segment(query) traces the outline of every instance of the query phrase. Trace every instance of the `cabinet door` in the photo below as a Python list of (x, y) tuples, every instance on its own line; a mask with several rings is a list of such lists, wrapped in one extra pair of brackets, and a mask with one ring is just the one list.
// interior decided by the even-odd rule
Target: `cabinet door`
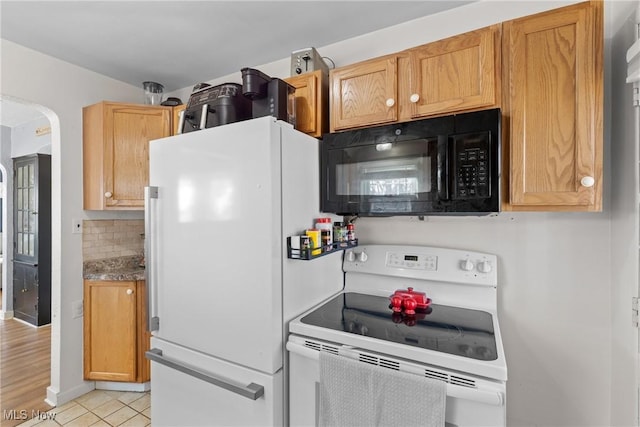
[(13, 279), (14, 313), (15, 317), (34, 325), (38, 325), (39, 284), (38, 283), (38, 270), (37, 265), (26, 264), (18, 261), (14, 261), (13, 266)]
[(137, 298), (136, 282), (124, 281), (93, 281), (85, 280), (84, 285), (84, 377), (89, 380), (136, 381), (138, 359), (137, 354), (138, 347), (136, 326)]
[(392, 122), (397, 120), (397, 57), (393, 55), (374, 59), (338, 69), (331, 70), (330, 77), (331, 132), (363, 126)]
[(14, 240), (14, 256), (16, 260), (29, 263), (36, 265), (38, 261), (38, 187), (37, 157), (27, 156), (15, 160), (14, 163)]
[(144, 207), (144, 188), (148, 183), (148, 164), (149, 160), (148, 145), (150, 140), (162, 138), (171, 135), (171, 110), (167, 108), (148, 108), (144, 106), (119, 106), (115, 104), (107, 104), (105, 114), (104, 178), (105, 202), (106, 207)]
[(510, 125), (504, 128), (510, 153), (505, 153), (505, 158), (510, 160), (510, 203), (512, 209), (533, 210), (539, 206), (546, 210), (602, 210), (603, 84), (603, 35), (601, 2), (587, 2), (504, 23), (504, 50), (506, 73), (509, 82), (505, 86), (504, 111)]
[(320, 70), (292, 77), (286, 79), (286, 82), (295, 87), (296, 129), (315, 137), (320, 137), (328, 131), (328, 107), (327, 103), (328, 99), (328, 85), (327, 76)]
[(434, 114), (496, 106), (499, 98), (498, 81), (500, 66), (500, 24), (435, 42), (409, 50), (411, 66), (410, 93), (400, 93), (403, 103), (408, 102), (411, 106), (412, 117), (417, 118)]

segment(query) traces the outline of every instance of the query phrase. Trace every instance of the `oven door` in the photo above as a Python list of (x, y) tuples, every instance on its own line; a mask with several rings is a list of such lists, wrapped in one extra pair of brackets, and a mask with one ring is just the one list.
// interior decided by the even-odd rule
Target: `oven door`
[(319, 426), (320, 378), (320, 366), (319, 357), (320, 351), (326, 351), (342, 356), (391, 369), (396, 369), (445, 381), (447, 385), (445, 420), (447, 427), (506, 426), (506, 383), (499, 381), (494, 381), (444, 369), (439, 367), (419, 364), (350, 347), (294, 335), (290, 335), (286, 347), (289, 352), (289, 420), (291, 426)]
[(431, 137), (400, 141), (374, 143), (324, 149), (322, 155), (322, 211), (340, 214), (356, 214), (368, 216), (413, 215), (438, 210), (439, 201), (448, 199), (447, 166), (447, 136)]

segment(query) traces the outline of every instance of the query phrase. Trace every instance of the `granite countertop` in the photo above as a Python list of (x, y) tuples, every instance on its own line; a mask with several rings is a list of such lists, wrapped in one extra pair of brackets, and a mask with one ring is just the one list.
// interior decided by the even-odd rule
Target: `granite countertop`
[(145, 280), (145, 271), (142, 256), (127, 256), (125, 257), (119, 257), (89, 261), (83, 262), (83, 278), (89, 280), (130, 281)]

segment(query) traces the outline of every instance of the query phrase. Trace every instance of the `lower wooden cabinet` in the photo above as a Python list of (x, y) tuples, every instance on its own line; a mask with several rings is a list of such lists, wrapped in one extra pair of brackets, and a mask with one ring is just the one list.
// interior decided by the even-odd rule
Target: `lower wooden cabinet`
[(145, 281), (104, 281), (84, 280), (84, 379), (91, 380), (133, 382), (145, 382), (150, 380), (150, 364), (143, 355), (150, 345), (150, 334), (146, 329), (146, 290)]

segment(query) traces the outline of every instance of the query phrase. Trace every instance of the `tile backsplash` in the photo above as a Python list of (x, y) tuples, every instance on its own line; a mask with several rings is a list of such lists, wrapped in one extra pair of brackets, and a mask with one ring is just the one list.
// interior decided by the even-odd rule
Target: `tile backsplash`
[(83, 220), (83, 260), (86, 261), (117, 257), (138, 255), (142, 256), (144, 251), (144, 220)]

